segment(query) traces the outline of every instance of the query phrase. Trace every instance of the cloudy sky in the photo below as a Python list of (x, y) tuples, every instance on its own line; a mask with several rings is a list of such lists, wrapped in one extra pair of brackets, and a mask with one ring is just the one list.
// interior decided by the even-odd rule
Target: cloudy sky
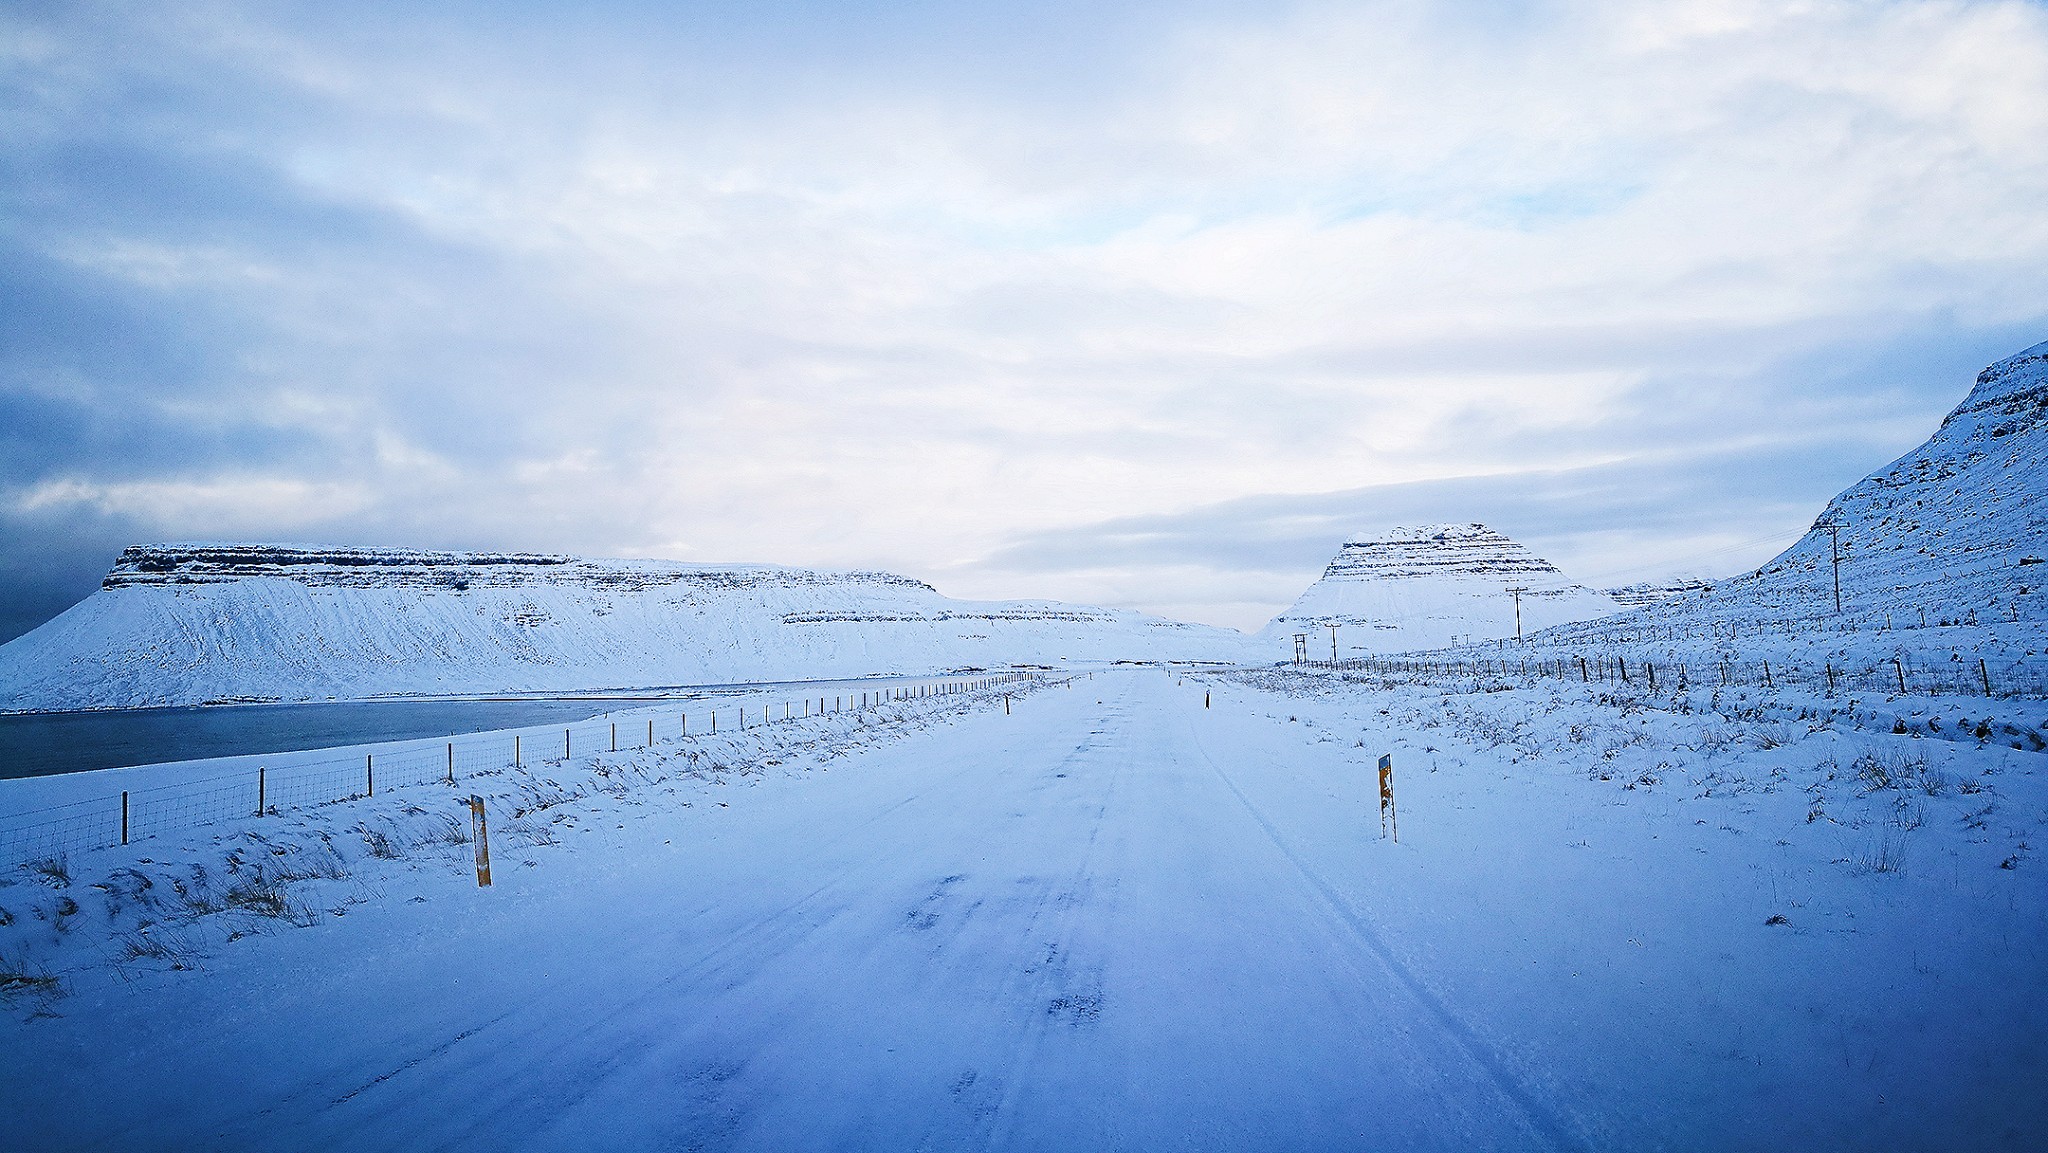
[(142, 540), (247, 539), (466, 547), (897, 569), (960, 596), (1074, 598), (1251, 628), (1292, 598), (1355, 526), (1484, 519), (1596, 583), (1743, 570), (1798, 536), (1831, 494), (1923, 439), (1984, 364), (2048, 338), (2048, 6), (2022, 2), (1066, 3), (213, 4), (201, 2), (0, 7), (0, 637), (15, 635), (88, 593), (120, 546)]

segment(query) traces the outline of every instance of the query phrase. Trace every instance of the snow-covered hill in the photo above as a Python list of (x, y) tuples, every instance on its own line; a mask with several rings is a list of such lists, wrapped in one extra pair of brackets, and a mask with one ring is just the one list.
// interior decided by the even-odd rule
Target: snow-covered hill
[(1604, 594), (1573, 583), (1551, 563), (1480, 523), (1408, 527), (1357, 535), (1345, 542), (1320, 579), (1259, 634), (1269, 647), (1294, 633), (1309, 632), (1311, 658), (1327, 658), (1330, 626), (1337, 626), (1340, 655), (1396, 652), (1439, 647), (1461, 639), (1487, 640), (1517, 635), (1517, 587), (1521, 630), (1530, 632), (1554, 625), (1619, 613), (1624, 607)]
[(0, 710), (184, 704), (221, 700), (304, 700), (394, 694), (559, 690), (928, 671), (1069, 660), (1244, 658), (1248, 642), (1235, 632), (1120, 611), (1044, 602), (966, 602), (947, 599), (922, 582), (889, 573), (580, 559), (564, 556), (229, 544), (144, 546), (127, 549), (95, 594), (41, 627), (0, 647)]
[(1840, 573), (1844, 612), (1855, 614), (1885, 613), (1964, 621), (2039, 622), (2048, 618), (2048, 489), (2048, 343), (2039, 344), (1982, 371), (1973, 389), (1924, 444), (1835, 497), (1801, 540), (1755, 573), (1723, 583), (1716, 593), (1695, 603), (1696, 611), (1738, 611), (1754, 604), (1792, 613), (1834, 610), (1834, 525), (1840, 540)]
[[(2048, 396), (2048, 342), (1985, 368), (1974, 387), (1925, 443), (1834, 497), (1800, 540), (1755, 571), (1715, 583), (1711, 590), (1679, 596), (1620, 620), (1564, 630), (1565, 639), (1588, 630), (1634, 635), (1783, 633), (1786, 644), (1824, 643), (1833, 655), (1852, 655), (1851, 649), (1981, 649), (2016, 657), (2032, 655), (2048, 637)], [(1840, 612), (1835, 606), (1839, 570)]]

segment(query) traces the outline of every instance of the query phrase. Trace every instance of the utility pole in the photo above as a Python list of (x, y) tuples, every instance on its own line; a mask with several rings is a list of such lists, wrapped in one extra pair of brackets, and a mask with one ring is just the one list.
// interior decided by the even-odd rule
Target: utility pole
[(1840, 615), (1842, 611), (1841, 589), (1839, 575), (1840, 561), (1839, 538), (1839, 526), (1833, 524), (1823, 525), (1831, 535), (1833, 563), (1833, 588), (1836, 614)]
[(1519, 641), (1522, 637), (1522, 627), (1519, 603), (1521, 593), (1530, 590), (1525, 586), (1515, 586), (1506, 590), (1513, 595), (1515, 608), (1516, 636)]
[(1300, 666), (1306, 664), (1306, 644), (1308, 634), (1304, 633), (1293, 634), (1295, 649), (1294, 661), (1295, 665)]
[(1333, 666), (1338, 662), (1337, 626), (1333, 624), (1328, 626), (1331, 634), (1332, 658), (1331, 658)]

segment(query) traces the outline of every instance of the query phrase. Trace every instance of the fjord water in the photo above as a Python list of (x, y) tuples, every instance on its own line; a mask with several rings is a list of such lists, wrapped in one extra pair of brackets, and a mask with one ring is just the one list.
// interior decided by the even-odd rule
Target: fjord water
[[(284, 752), (365, 743), (449, 735), (561, 721), (581, 721), (608, 708), (610, 699), (586, 697), (571, 699), (410, 700), (201, 706), (0, 715), (0, 780), (106, 768), (247, 754)], [(630, 697), (617, 702), (644, 702), (647, 697)]]

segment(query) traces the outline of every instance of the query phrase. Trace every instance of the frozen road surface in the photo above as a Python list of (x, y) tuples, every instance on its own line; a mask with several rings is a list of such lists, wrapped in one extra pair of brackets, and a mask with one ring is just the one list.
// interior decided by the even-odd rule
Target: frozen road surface
[[(446, 861), (395, 863), (338, 917), (254, 934), (175, 970), (80, 987), (46, 1018), (7, 1024), (0, 1146), (39, 1149), (401, 1149), (1096, 1150), (2023, 1147), (2042, 1132), (2039, 918), (1985, 930), (1967, 907), (1934, 924), (1912, 877), (1856, 878), (1799, 846), (1729, 829), (1772, 813), (1593, 783), (1568, 766), (1515, 764), (1402, 729), (1372, 699), (1312, 700), (1137, 671), (1108, 673), (863, 750), (657, 798), (622, 796), (583, 806), (548, 842), (500, 850), (495, 887), (479, 891)], [(1402, 843), (1381, 840), (1372, 764), (1396, 754)]]

